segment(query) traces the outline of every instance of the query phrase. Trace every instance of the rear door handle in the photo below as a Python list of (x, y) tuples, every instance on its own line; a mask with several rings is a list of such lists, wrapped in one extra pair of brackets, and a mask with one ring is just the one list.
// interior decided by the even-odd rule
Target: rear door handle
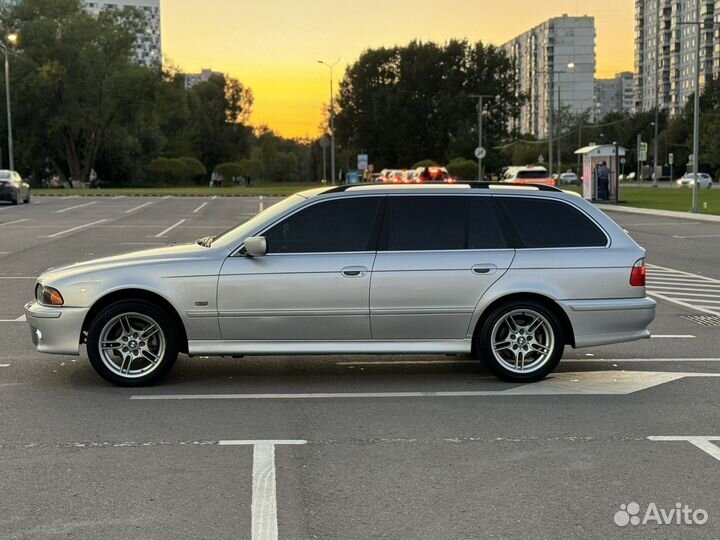
[(493, 264), (477, 264), (479, 265), (474, 265), (471, 269), (473, 273), (480, 275), (486, 275), (495, 273), (497, 270), (497, 266)]
[(366, 267), (360, 266), (354, 266), (350, 267), (346, 267), (341, 270), (342, 275), (346, 277), (361, 277), (365, 276), (368, 271)]

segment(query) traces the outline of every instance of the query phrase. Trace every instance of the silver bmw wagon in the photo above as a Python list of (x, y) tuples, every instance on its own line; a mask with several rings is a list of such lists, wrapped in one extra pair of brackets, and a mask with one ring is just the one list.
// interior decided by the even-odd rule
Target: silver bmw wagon
[(169, 372), (180, 352), (190, 355), (445, 354), (473, 353), (501, 379), (517, 382), (537, 381), (553, 371), (562, 357), (565, 346), (586, 347), (649, 338), (656, 305), (645, 293), (645, 252), (608, 216), (583, 199), (548, 186), (510, 186), (482, 183), (436, 185), (355, 185), (310, 190), (293, 195), (224, 233), (190, 243), (120, 255), (50, 269), (37, 279), (34, 301), (24, 307), (37, 351), (78, 356), (83, 343), (93, 368), (108, 381), (125, 387), (152, 384)]

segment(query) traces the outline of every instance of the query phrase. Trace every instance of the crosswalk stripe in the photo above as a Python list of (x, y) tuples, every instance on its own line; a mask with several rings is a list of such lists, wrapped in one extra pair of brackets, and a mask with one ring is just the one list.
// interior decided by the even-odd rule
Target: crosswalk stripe
[(647, 288), (647, 293), (652, 296), (693, 310), (712, 315), (720, 315), (720, 281), (712, 278), (670, 268), (648, 265)]

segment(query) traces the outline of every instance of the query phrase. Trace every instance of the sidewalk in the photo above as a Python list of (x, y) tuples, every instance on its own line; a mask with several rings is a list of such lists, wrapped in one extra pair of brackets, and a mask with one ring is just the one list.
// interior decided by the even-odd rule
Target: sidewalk
[(720, 223), (720, 215), (715, 215), (702, 214), (700, 213), (696, 214), (689, 212), (684, 212), (664, 210), (633, 207), (629, 207), (611, 204), (600, 203), (595, 203), (597, 207), (606, 212), (614, 212), (638, 214), (650, 215), (664, 217), (684, 219), (695, 221), (711, 222)]

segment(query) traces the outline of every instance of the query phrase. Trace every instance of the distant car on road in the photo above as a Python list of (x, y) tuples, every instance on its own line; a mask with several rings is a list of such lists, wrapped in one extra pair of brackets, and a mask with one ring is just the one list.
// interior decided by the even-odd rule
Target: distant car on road
[(572, 185), (580, 184), (580, 180), (576, 174), (572, 172), (567, 172), (559, 175), (559, 184)]
[(15, 171), (9, 170), (0, 170), (0, 200), (4, 201), (8, 201), (12, 204), (16, 205), (21, 202), (25, 203), (29, 203), (31, 198), (31, 189), (29, 184), (23, 181), (22, 177)]
[(649, 338), (648, 324), (654, 319), (655, 302), (645, 295), (645, 252), (611, 218), (585, 200), (554, 188), (493, 184), (459, 183), (455, 184), (350, 185), (304, 191), (279, 202), (248, 221), (213, 238), (51, 268), (36, 279), (35, 299), (24, 307), (36, 350), (48, 353), (78, 355), (84, 342), (92, 366), (105, 380), (127, 387), (154, 383), (171, 369), (180, 351), (192, 355), (385, 354), (475, 354), (501, 379), (518, 382), (537, 381), (555, 369), (566, 346), (587, 347)]
[[(680, 187), (692, 187), (695, 181), (695, 177), (694, 173), (687, 173), (675, 182)], [(699, 188), (712, 188), (712, 179), (709, 174), (703, 173), (698, 173), (698, 178), (697, 180)]]
[(524, 184), (541, 184), (543, 185), (556, 186), (557, 180), (551, 177), (548, 172), (544, 167), (534, 166), (529, 166), (527, 167), (522, 167), (514, 168), (512, 172), (506, 173), (502, 181), (503, 183)]

